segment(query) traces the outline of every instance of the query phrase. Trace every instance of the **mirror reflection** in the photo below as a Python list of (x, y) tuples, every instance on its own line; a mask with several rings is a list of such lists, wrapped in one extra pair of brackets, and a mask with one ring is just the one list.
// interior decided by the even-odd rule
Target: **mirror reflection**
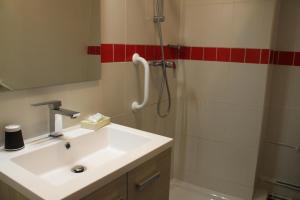
[(0, 34), (0, 91), (17, 90), (61, 84), (94, 80), (99, 79), (100, 58), (99, 54), (100, 48), (100, 0), (0, 0), (0, 25), (1, 29)]

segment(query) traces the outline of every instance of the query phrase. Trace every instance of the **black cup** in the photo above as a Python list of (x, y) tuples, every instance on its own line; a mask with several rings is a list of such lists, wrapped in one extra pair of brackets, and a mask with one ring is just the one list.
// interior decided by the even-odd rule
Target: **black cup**
[(22, 134), (21, 127), (20, 125), (9, 125), (5, 127), (5, 150), (10, 151), (16, 151), (24, 148), (24, 142)]

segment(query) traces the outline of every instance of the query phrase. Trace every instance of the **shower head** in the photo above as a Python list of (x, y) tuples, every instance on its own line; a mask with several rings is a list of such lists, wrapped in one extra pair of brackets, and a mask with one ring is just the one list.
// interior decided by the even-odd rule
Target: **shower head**
[(160, 22), (164, 22), (165, 21), (164, 10), (164, 0), (154, 0), (155, 2), (155, 9), (154, 22), (156, 23)]

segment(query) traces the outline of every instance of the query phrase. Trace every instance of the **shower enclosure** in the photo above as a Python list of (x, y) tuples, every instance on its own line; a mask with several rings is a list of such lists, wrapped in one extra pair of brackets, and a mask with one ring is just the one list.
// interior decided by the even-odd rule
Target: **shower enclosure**
[[(106, 70), (116, 69), (111, 76), (117, 76), (126, 86), (125, 90), (130, 96), (126, 94), (125, 101), (130, 101), (115, 118), (115, 122), (174, 138), (173, 166), (171, 200), (184, 199), (193, 200), (214, 199), (266, 199), (270, 193), (270, 198), (299, 199), (298, 187), (300, 183), (298, 146), (300, 141), (299, 134), (300, 99), (298, 88), (300, 81), (299, 32), (300, 0), (131, 0), (105, 0), (107, 7), (120, 11), (112, 17), (110, 12), (104, 12), (109, 20), (102, 20), (108, 30), (114, 21), (121, 21), (110, 31), (104, 31), (102, 37), (106, 43), (115, 42), (111, 46), (118, 47), (115, 52), (136, 52), (150, 61), (150, 98), (148, 106), (134, 113), (126, 111), (131, 102), (131, 97), (137, 99), (141, 89), (143, 77), (131, 63), (113, 62)], [(180, 46), (175, 57), (176, 70), (169, 69), (169, 45)], [(109, 84), (116, 86), (117, 91), (122, 91), (123, 87), (115, 84)], [(124, 79), (119, 70), (129, 75)], [(168, 111), (161, 108), (171, 108), (168, 116)], [(121, 99), (118, 105), (125, 105)], [(156, 54), (163, 57), (157, 59)]]
[[(177, 74), (177, 100), (176, 105), (177, 119), (175, 123), (176, 130), (175, 139), (174, 173), (171, 194), (171, 200), (184, 199), (268, 199), (300, 199), (300, 155), (299, 150), (300, 140), (299, 127), (300, 105), (300, 98), (298, 86), (300, 82), (300, 45), (298, 36), (300, 32), (300, 1), (293, 0), (233, 1), (235, 0), (221, 1), (216, 0), (208, 1), (183, 0), (179, 2), (180, 17), (178, 42), (181, 46)], [(172, 5), (172, 1), (164, 1), (168, 6)], [(167, 22), (169, 16), (165, 13)]]

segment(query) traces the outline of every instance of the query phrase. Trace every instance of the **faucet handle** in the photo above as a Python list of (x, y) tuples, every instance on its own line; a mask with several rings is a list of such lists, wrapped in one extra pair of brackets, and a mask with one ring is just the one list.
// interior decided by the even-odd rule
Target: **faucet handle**
[(56, 110), (57, 110), (62, 106), (62, 102), (59, 100), (52, 100), (54, 101), (49, 101), (38, 103), (32, 104), (32, 106), (39, 106), (48, 105), (49, 109)]

